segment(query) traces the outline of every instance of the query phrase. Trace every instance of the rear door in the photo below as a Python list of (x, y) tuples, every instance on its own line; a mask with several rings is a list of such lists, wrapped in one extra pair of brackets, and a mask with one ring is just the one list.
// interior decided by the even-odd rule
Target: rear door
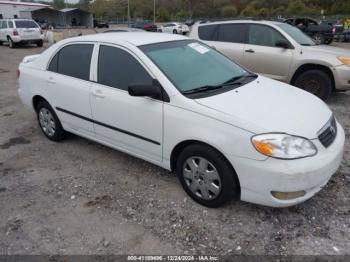
[(39, 26), (32, 20), (14, 20), (15, 26), (18, 32), (21, 37), (21, 40), (31, 40), (40, 39), (41, 33)]
[(292, 62), (293, 54), (292, 49), (287, 49), (276, 47), (276, 42), (279, 40), (283, 40), (288, 41), (282, 34), (275, 29), (269, 26), (260, 24), (249, 24), (248, 42), (245, 47), (244, 54), (243, 65), (252, 71), (280, 81), (287, 81), (288, 79), (290, 67)]
[(51, 60), (46, 73), (46, 84), (50, 102), (55, 109), (63, 125), (63, 127), (76, 132), (82, 135), (93, 139), (95, 135), (94, 133), (90, 102), (90, 91), (91, 87), (90, 76), (91, 59), (94, 47), (94, 43), (75, 43), (64, 46), (60, 49)]

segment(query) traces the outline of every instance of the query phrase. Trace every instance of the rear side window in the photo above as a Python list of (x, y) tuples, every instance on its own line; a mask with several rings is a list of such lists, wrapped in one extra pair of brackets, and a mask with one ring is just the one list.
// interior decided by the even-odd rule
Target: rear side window
[(51, 61), (48, 70), (69, 76), (85, 80), (89, 80), (91, 59), (93, 48), (93, 44), (74, 44), (62, 48), (54, 57)]
[(212, 41), (216, 40), (215, 39), (215, 33), (217, 29), (218, 26), (216, 25), (209, 25), (205, 26), (199, 26), (198, 29), (199, 38), (203, 40)]
[(218, 35), (218, 41), (224, 42), (239, 43), (245, 43), (246, 35), (246, 25), (242, 24), (221, 24), (219, 28)]
[(252, 45), (266, 46), (269, 47), (275, 47), (278, 40), (286, 40), (278, 31), (273, 28), (263, 25), (253, 24), (249, 26), (249, 30), (248, 43)]
[(11, 21), (9, 21), (8, 24), (9, 28), (14, 28), (13, 22)]
[(113, 47), (100, 45), (98, 64), (98, 83), (112, 87), (124, 90), (128, 89), (129, 84), (134, 83), (141, 83), (152, 84), (153, 79), (151, 77), (141, 64), (129, 53), (121, 49)]
[(15, 20), (16, 28), (38, 28), (38, 26), (34, 21), (28, 20), (17, 20), (16, 22)]

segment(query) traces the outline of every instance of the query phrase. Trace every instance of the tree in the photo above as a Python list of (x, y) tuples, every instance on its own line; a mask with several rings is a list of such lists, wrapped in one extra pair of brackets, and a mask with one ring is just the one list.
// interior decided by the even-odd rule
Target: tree
[(64, 0), (53, 0), (53, 6), (54, 8), (60, 10), (58, 9), (63, 9), (65, 7), (65, 3)]
[(231, 18), (236, 16), (237, 14), (237, 9), (236, 7), (232, 5), (227, 5), (229, 6), (225, 6), (220, 9), (220, 13), (222, 17), (231, 17)]

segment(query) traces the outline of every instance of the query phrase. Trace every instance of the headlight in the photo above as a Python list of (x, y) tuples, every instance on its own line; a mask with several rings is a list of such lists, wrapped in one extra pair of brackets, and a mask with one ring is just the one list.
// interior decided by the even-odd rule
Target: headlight
[(343, 56), (339, 56), (337, 57), (339, 61), (340, 61), (345, 65), (350, 66), (350, 57)]
[(265, 134), (259, 135), (252, 137), (252, 142), (257, 151), (267, 156), (280, 159), (295, 159), (308, 157), (313, 156), (317, 154), (317, 150), (314, 144), (309, 140), (301, 137), (295, 136), (279, 133), (273, 133), (269, 134)]

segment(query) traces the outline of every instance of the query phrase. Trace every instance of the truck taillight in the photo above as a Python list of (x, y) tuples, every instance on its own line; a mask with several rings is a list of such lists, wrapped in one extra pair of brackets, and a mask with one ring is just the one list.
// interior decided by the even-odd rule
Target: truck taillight
[(20, 76), (20, 71), (21, 70), (17, 69), (17, 78), (21, 77)]
[(17, 30), (15, 30), (17, 29), (13, 30), (13, 34), (14, 36), (18, 36), (19, 34)]
[(333, 34), (337, 33), (336, 32), (336, 30), (335, 26), (332, 30)]

